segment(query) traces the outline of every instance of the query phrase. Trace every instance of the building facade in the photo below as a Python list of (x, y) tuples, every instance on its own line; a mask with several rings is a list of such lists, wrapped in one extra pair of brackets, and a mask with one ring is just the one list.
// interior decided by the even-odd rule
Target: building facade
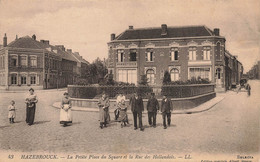
[(134, 29), (132, 25), (126, 30), (117, 36), (115, 34), (111, 34), (111, 40), (108, 44), (108, 71), (113, 74), (115, 80), (125, 82), (137, 84), (140, 80), (141, 75), (146, 75), (150, 85), (162, 85), (163, 76), (165, 71), (169, 72), (171, 76), (171, 81), (185, 81), (194, 78), (201, 78), (206, 79), (213, 83), (216, 83), (216, 88), (221, 91), (224, 91), (226, 86), (225, 79), (225, 37), (219, 35), (219, 29), (211, 30), (205, 26), (168, 27), (166, 24), (162, 24), (160, 28), (150, 28)]
[(249, 79), (260, 79), (260, 61), (257, 61), (257, 62), (247, 73)]
[(2, 89), (28, 89), (28, 87), (32, 87), (36, 89), (44, 89), (65, 87), (69, 84), (73, 84), (75, 76), (77, 76), (76, 70), (78, 61), (68, 52), (66, 51), (64, 46), (54, 46), (50, 45), (48, 40), (43, 40), (37, 41), (35, 34), (31, 37), (27, 36), (16, 39), (7, 45), (7, 36), (5, 34), (3, 41), (3, 45), (0, 49), (0, 84)]

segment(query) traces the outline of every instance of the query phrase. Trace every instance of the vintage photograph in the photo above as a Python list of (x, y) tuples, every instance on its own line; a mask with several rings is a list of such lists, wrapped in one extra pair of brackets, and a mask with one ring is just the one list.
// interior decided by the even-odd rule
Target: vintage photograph
[(0, 0), (0, 162), (46, 162), (121, 161), (198, 162), (260, 162), (260, 1), (256, 0), (43, 0)]

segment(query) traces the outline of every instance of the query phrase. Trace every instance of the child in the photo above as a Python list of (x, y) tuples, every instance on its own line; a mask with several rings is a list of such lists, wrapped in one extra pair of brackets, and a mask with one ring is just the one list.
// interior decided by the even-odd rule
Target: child
[(15, 113), (15, 108), (14, 104), (15, 106), (15, 102), (13, 99), (8, 107), (9, 112), (8, 115), (8, 119), (9, 117), (10, 124), (14, 123), (14, 119), (16, 114)]

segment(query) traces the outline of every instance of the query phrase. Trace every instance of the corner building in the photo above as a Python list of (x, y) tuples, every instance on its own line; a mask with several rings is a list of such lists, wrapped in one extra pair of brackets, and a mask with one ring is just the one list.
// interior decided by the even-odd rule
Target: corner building
[(220, 91), (225, 91), (225, 64), (224, 60), (225, 50), (225, 37), (219, 35), (219, 29), (212, 30), (204, 26), (167, 27), (167, 24), (163, 24), (158, 28), (146, 28), (134, 29), (132, 25), (122, 33), (117, 36), (115, 34), (111, 34), (111, 40), (108, 44), (108, 68), (109, 72), (113, 74), (114, 80), (124, 82), (132, 83), (136, 84), (140, 81), (141, 75), (147, 75), (148, 81), (150, 85), (158, 86), (162, 85), (164, 73), (166, 70), (170, 73), (172, 81), (185, 81), (194, 78), (199, 78), (207, 79), (213, 83), (216, 83), (216, 89)]

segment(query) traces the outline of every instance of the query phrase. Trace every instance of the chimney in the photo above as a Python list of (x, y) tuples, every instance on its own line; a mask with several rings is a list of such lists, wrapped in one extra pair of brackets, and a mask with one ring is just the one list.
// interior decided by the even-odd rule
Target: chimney
[(57, 45), (55, 46), (59, 48), (63, 51), (65, 51), (65, 49), (64, 45)]
[(113, 32), (111, 35), (111, 40), (112, 42), (115, 38), (115, 34)]
[(7, 39), (6, 32), (3, 38), (3, 47), (6, 47), (7, 45)]
[(40, 40), (40, 42), (44, 44), (49, 45), (49, 40)]
[(166, 24), (162, 24), (161, 27), (162, 31), (161, 35), (167, 35), (167, 25)]
[(72, 53), (72, 49), (67, 49), (68, 54), (69, 53)]
[(16, 35), (16, 41), (18, 39), (18, 35)]
[(129, 30), (133, 30), (134, 29), (133, 26), (129, 26)]
[(36, 40), (36, 36), (35, 34), (31, 37), (35, 40)]
[(214, 28), (214, 34), (215, 36), (219, 36), (219, 28)]

